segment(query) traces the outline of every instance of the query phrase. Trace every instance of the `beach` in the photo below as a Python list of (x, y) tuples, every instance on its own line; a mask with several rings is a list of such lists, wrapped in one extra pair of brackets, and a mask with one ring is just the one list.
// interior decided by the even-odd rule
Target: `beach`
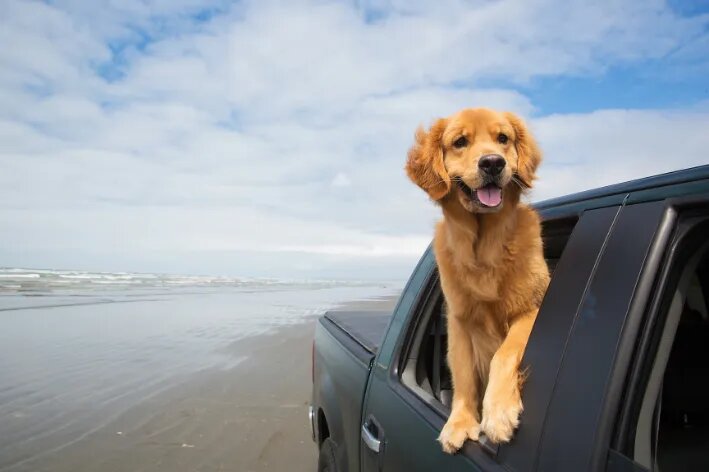
[(311, 346), (315, 320), (325, 310), (341, 307), (371, 309), (393, 308), (400, 286), (362, 283), (343, 285), (332, 283), (317, 285), (302, 284), (223, 286), (142, 287), (140, 291), (113, 287), (96, 292), (91, 290), (53, 291), (51, 296), (32, 297), (6, 292), (0, 300), (0, 320), (6, 328), (0, 332), (0, 435), (0, 471), (307, 471), (316, 469), (317, 449), (311, 439), (307, 411), (311, 390)]

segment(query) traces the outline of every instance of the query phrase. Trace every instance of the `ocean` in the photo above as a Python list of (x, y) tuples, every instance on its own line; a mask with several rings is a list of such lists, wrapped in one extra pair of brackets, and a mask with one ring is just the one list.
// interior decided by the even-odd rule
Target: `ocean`
[(242, 353), (235, 357), (232, 347), (247, 338), (311, 319), (344, 302), (396, 295), (403, 283), (323, 280), (315, 281), (46, 270), (0, 268), (0, 438), (0, 471), (30, 470), (40, 456), (56, 454), (87, 437), (137, 403), (156, 395), (199, 371), (232, 368), (249, 355)]

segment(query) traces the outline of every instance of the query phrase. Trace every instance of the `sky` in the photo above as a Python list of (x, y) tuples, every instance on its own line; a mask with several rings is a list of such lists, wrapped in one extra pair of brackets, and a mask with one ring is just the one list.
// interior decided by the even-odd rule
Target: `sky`
[(0, 12), (0, 266), (296, 278), (405, 279), (429, 243), (440, 210), (406, 178), (403, 167), (416, 127), (466, 107), (485, 106), (512, 111), (526, 118), (545, 155), (530, 202), (644, 176), (709, 163), (709, 1), (607, 0), (425, 1), (281, 1), (114, 0), (2, 1)]

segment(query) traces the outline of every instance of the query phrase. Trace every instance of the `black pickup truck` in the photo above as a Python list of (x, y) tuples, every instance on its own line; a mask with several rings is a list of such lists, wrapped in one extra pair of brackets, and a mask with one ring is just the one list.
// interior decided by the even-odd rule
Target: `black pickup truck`
[(511, 442), (497, 446), (482, 437), (480, 442), (468, 442), (458, 455), (445, 455), (436, 439), (448, 415), (451, 398), (451, 380), (445, 359), (446, 345), (445, 312), (435, 261), (429, 247), (409, 280), (393, 313), (365, 312), (329, 312), (317, 321), (313, 351), (313, 389), (311, 415), (313, 437), (320, 449), (319, 470), (336, 471), (598, 471), (709, 471), (709, 165), (566, 196), (534, 205), (542, 216), (546, 258), (553, 275), (522, 361), (530, 372), (523, 391), (524, 410), (519, 428)]

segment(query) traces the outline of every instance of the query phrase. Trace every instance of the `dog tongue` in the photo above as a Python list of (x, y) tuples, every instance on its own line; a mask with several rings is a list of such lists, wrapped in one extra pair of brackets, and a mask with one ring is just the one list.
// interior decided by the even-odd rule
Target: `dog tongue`
[(477, 196), (479, 201), (485, 206), (494, 207), (499, 205), (501, 201), (501, 189), (494, 185), (490, 185), (477, 189)]

